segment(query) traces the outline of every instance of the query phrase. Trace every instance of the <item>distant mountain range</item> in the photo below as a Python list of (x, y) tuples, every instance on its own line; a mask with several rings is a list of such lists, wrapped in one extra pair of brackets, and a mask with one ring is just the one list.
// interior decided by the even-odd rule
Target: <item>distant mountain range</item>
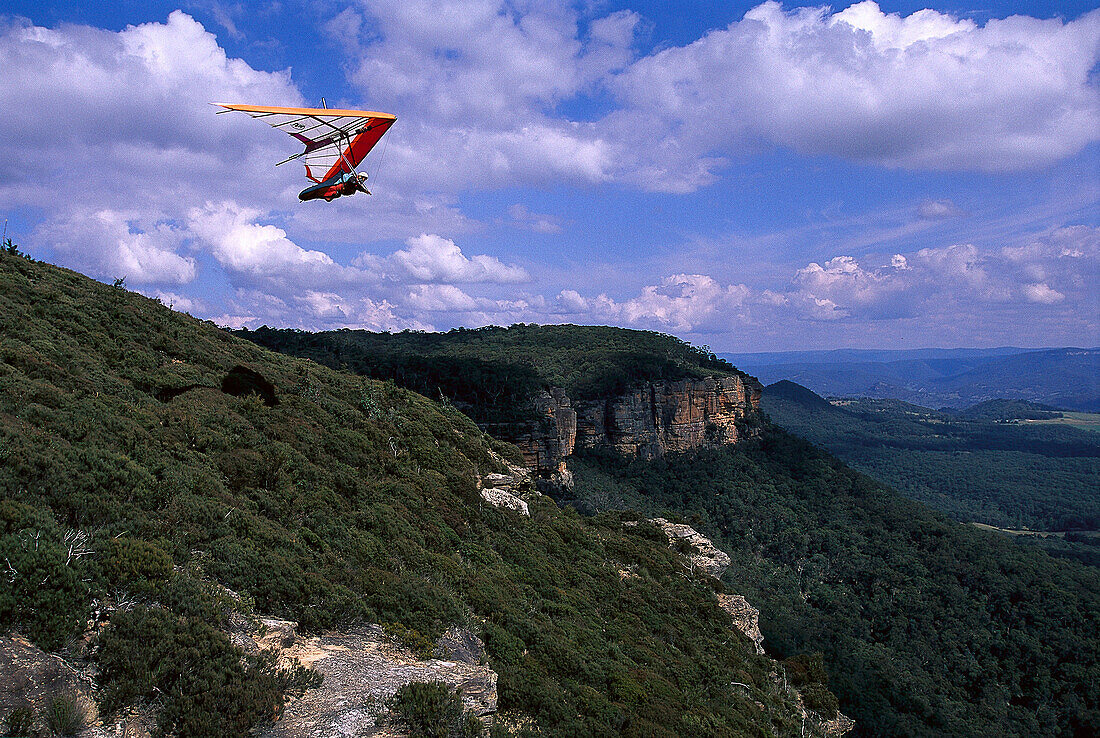
[(783, 380), (796, 382), (824, 396), (896, 399), (936, 408), (961, 408), (994, 399), (1026, 400), (1069, 410), (1100, 412), (1100, 348), (1081, 348), (1027, 349), (1012, 347), (989, 349), (848, 350), (736, 354), (728, 353), (719, 356), (768, 384)]

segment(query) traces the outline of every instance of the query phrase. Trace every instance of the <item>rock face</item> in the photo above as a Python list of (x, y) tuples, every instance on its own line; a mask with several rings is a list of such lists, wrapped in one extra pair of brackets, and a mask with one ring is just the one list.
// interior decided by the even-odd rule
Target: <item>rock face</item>
[(25, 709), (33, 722), (19, 727), (28, 728), (26, 734), (52, 735), (45, 722), (46, 707), (54, 700), (63, 700), (81, 712), (83, 718), (80, 722), (85, 734), (99, 736), (104, 734), (97, 725), (98, 716), (94, 699), (94, 682), (64, 659), (45, 652), (19, 636), (2, 636), (0, 640), (0, 715), (7, 718), (13, 710)]
[(560, 388), (542, 392), (535, 399), (535, 410), (539, 420), (529, 423), (486, 426), (488, 432), (515, 443), (523, 452), (527, 466), (544, 477), (563, 474), (565, 459), (578, 448), (612, 448), (624, 454), (652, 458), (669, 452), (736, 443), (754, 432), (750, 429), (758, 415), (762, 386), (753, 378), (737, 376), (643, 383), (627, 393), (592, 401), (574, 402)]
[(549, 391), (541, 391), (534, 399), (535, 412), (538, 419), (528, 424), (495, 426), (487, 430), (515, 443), (523, 454), (526, 466), (546, 477), (565, 472), (565, 460), (574, 450), (578, 427), (578, 417), (570, 399), (562, 389), (554, 388)]
[(757, 654), (764, 654), (763, 637), (759, 627), (759, 611), (749, 603), (745, 597), (741, 595), (718, 594), (717, 597), (720, 607), (730, 615), (736, 628), (750, 639), (753, 643)]
[(663, 518), (657, 518), (650, 521), (660, 528), (668, 538), (670, 547), (677, 551), (691, 564), (692, 568), (719, 579), (731, 562), (730, 557), (718, 548), (706, 537), (694, 530), (691, 526), (673, 523)]
[[(280, 659), (293, 660), (323, 673), (323, 683), (287, 705), (281, 718), (262, 734), (268, 738), (343, 738), (389, 734), (387, 701), (407, 683), (441, 681), (460, 690), (465, 707), (479, 716), (492, 715), (497, 709), (497, 675), (484, 661), (484, 645), (471, 632), (456, 628), (449, 629), (437, 646), (434, 659), (420, 659), (407, 648), (396, 643), (378, 625), (364, 625), (353, 629), (311, 638), (295, 637), (291, 645), (280, 649)], [(280, 629), (279, 639), (285, 638), (285, 629)]]

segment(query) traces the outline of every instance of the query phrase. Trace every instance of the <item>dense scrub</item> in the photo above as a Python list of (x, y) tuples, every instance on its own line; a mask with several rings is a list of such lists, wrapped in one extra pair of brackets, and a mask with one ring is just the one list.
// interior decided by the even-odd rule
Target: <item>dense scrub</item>
[[(1100, 733), (1100, 571), (1051, 558), (1039, 551), (1016, 546), (1004, 537), (958, 523), (902, 497), (797, 438), (771, 426), (762, 439), (735, 447), (667, 457), (648, 463), (590, 454), (574, 464), (577, 482), (573, 504), (588, 511), (631, 508), (650, 514), (678, 515), (712, 537), (734, 560), (722, 580), (760, 608), (766, 648), (782, 657), (820, 650), (842, 710), (856, 719), (859, 736), (1085, 736)], [(814, 666), (803, 658), (787, 662), (793, 678), (809, 678)]]
[(738, 374), (736, 369), (707, 350), (692, 346), (671, 336), (652, 332), (593, 326), (517, 324), (510, 327), (460, 328), (444, 333), (401, 332), (395, 334), (345, 330), (319, 333), (263, 328), (235, 333), (275, 350), (375, 378), (387, 379), (434, 399), (446, 398), (478, 422), (491, 423), (528, 420), (531, 395), (541, 388), (562, 387), (573, 400), (594, 399), (623, 392), (640, 382)]
[[(285, 680), (231, 648), (219, 631), (230, 608), (296, 619), (307, 632), (359, 619), (385, 623), (416, 645), (426, 646), (451, 623), (467, 624), (481, 634), (498, 677), (500, 705), (532, 715), (546, 735), (795, 735), (801, 726), (771, 676), (769, 660), (751, 655), (706, 585), (688, 576), (664, 542), (623, 526), (620, 516), (586, 519), (547, 500), (533, 501), (529, 519), (482, 504), (475, 477), (502, 468), (491, 452), (518, 453), (491, 440), (460, 412), (392, 384), (338, 373), (309, 361), (280, 356), (137, 295), (10, 254), (0, 254), (0, 547), (8, 586), (0, 588), (0, 630), (22, 630), (43, 647), (55, 649), (81, 633), (94, 605), (119, 607), (93, 652), (103, 671), (105, 709), (167, 691), (172, 697), (160, 702), (161, 730), (201, 736), (217, 715), (234, 735), (277, 713)], [(225, 379), (239, 366), (269, 382), (277, 402), (266, 402), (263, 393), (223, 391)], [(241, 593), (237, 600), (214, 582)]]

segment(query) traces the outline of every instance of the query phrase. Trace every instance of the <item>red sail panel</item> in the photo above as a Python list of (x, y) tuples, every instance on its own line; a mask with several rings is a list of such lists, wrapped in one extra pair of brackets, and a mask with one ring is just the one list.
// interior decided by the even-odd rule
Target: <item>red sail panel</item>
[[(357, 167), (373, 148), (394, 122), (394, 119), (387, 119), (371, 118), (364, 131), (357, 134), (352, 140), (350, 145), (343, 150), (341, 155), (328, 171), (322, 179), (326, 180), (339, 173), (348, 173), (352, 171), (351, 167)], [(347, 163), (350, 159), (351, 168)]]

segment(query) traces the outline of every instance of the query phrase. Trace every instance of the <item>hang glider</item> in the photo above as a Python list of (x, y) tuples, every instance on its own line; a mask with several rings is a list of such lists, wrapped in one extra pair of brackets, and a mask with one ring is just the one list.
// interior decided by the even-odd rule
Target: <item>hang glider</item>
[(305, 146), (304, 150), (276, 164), (280, 165), (299, 158), (305, 165), (306, 177), (315, 183), (298, 194), (301, 201), (323, 198), (327, 201), (361, 192), (370, 193), (365, 186), (367, 176), (356, 169), (396, 120), (394, 115), (376, 112), (322, 108), (295, 108), (251, 105), (214, 103), (223, 109), (217, 113), (236, 111), (243, 112), (289, 134)]

